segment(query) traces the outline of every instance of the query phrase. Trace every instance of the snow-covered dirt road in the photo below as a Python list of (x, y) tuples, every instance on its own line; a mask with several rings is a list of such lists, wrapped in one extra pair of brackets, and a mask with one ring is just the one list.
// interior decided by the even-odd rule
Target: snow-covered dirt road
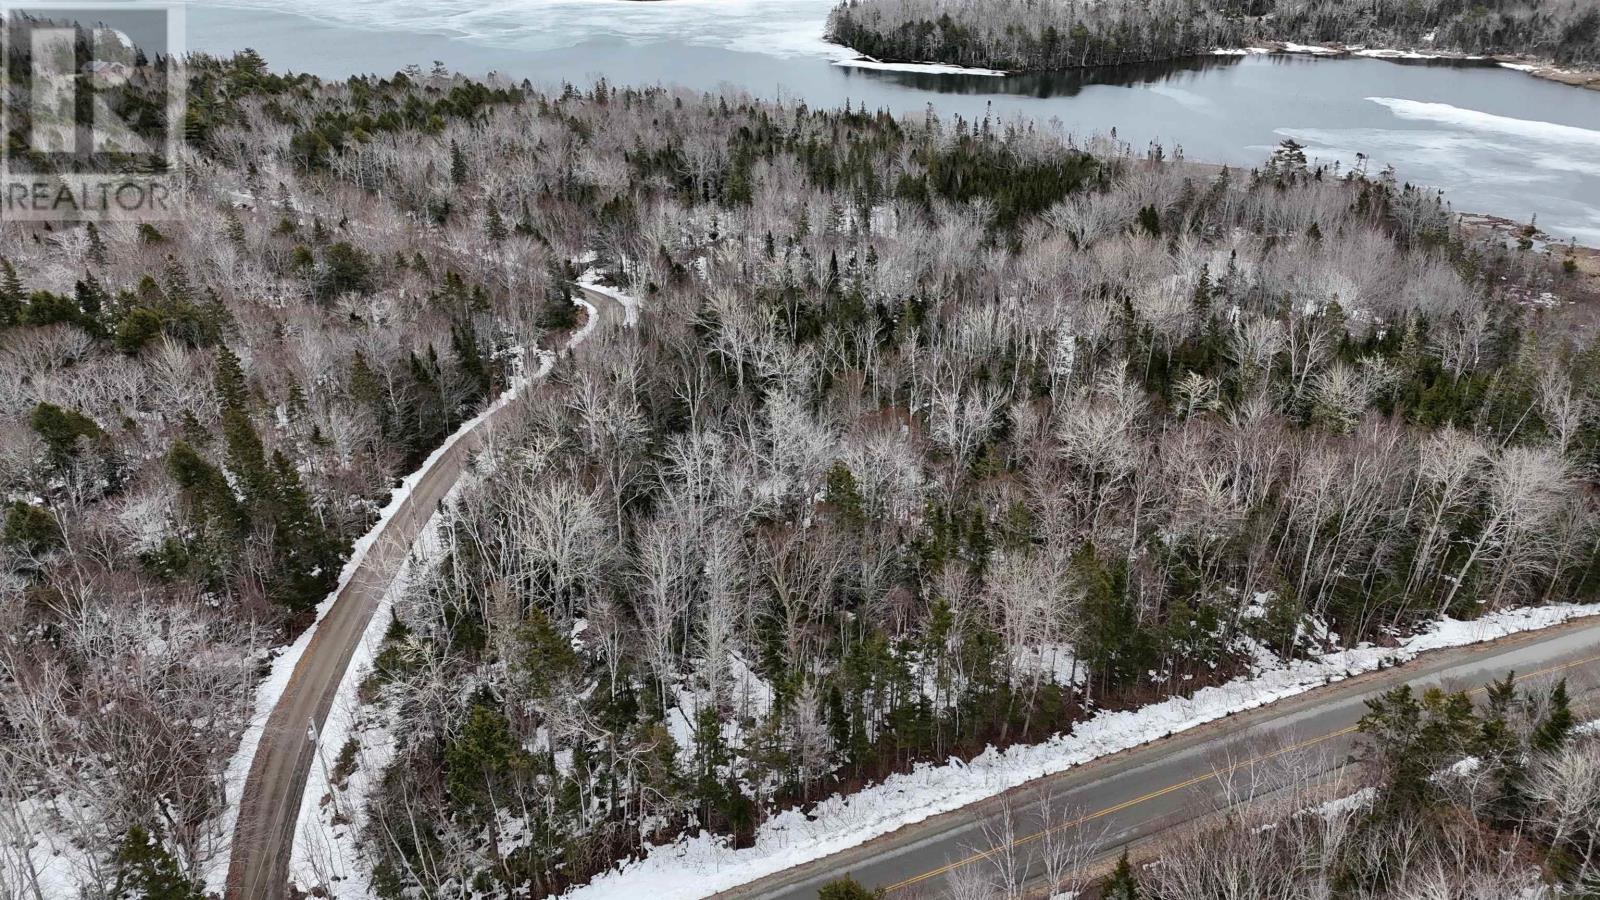
[[(259, 735), (241, 795), (227, 875), (226, 896), (232, 900), (276, 900), (285, 896), (289, 860), (309, 771), (316, 758), (316, 746), (309, 736), (322, 728), (354, 651), (368, 629), (374, 611), (421, 532), (463, 472), (475, 452), (484, 447), (498, 424), (513, 419), (521, 398), (518, 388), (543, 374), (549, 367), (541, 361), (536, 371), (526, 375), (486, 411), (457, 432), (406, 481), (398, 498), (371, 532), (359, 542), (340, 585), (301, 651)], [(598, 323), (595, 314), (622, 317), (628, 311), (609, 294), (579, 285), (583, 297), (575, 301), (591, 313), (584, 326), (572, 335), (568, 347), (581, 342)]]

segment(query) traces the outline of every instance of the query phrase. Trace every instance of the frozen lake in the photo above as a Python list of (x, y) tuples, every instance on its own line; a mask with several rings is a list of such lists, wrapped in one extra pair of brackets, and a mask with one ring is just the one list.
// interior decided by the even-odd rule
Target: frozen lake
[(1292, 136), (1318, 158), (1351, 166), (1365, 153), (1371, 171), (1392, 164), (1401, 179), (1442, 188), (1455, 209), (1537, 220), (1549, 232), (1600, 246), (1600, 93), (1548, 82), (1494, 65), (1281, 56), (1212, 57), (1170, 64), (1000, 78), (860, 70), (833, 65), (847, 52), (820, 37), (831, 0), (419, 0), (340, 0), (339, 4), (307, 1), (205, 0), (188, 7), (189, 48), (221, 54), (253, 46), (276, 68), (336, 77), (365, 73), (390, 74), (412, 63), (426, 68), (436, 61), (469, 74), (500, 73), (540, 85), (587, 84), (602, 76), (617, 84), (676, 84), (698, 90), (737, 89), (768, 98), (803, 99), (813, 105), (855, 104), (920, 115), (931, 104), (940, 115), (1033, 117), (1081, 134), (1115, 132), (1140, 150), (1153, 140), (1192, 159), (1248, 166), (1259, 164), (1278, 141)]

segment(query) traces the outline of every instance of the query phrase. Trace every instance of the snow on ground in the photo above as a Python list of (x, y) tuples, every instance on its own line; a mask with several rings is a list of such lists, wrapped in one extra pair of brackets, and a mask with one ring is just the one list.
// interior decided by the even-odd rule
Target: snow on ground
[[(360, 704), (359, 687), (367, 677), (392, 619), (394, 602), (405, 595), (414, 573), (432, 564), (440, 548), (439, 527), (445, 516), (430, 517), (413, 548), (376, 607), (370, 623), (352, 655), (320, 735), (318, 761), (307, 776), (289, 867), (289, 879), (300, 889), (308, 892), (320, 887), (330, 892), (329, 897), (354, 900), (370, 897), (370, 870), (357, 845), (369, 798), (393, 756), (395, 745), (384, 710)], [(356, 766), (340, 789), (333, 788), (331, 774), (344, 745), (352, 738), (357, 742)], [(477, 478), (462, 477), (443, 499), (446, 509), (454, 506), (463, 488)]]
[(1345, 51), (1334, 48), (1318, 45), (1308, 45), (1291, 42), (1284, 42), (1282, 46), (1281, 52), (1296, 54), (1306, 54), (1320, 56), (1327, 56), (1338, 55)]
[(84, 851), (84, 843), (73, 836), (85, 836), (92, 845), (112, 839), (104, 834), (102, 811), (61, 796), (49, 797), (22, 797), (4, 811), (3, 823), (9, 833), (5, 845), (0, 845), (0, 897), (32, 897), (35, 883), (43, 897), (49, 898), (81, 896), (86, 886), (98, 883), (97, 858)]
[[(369, 796), (393, 755), (394, 741), (381, 710), (363, 709), (358, 694), (391, 622), (394, 602), (404, 593), (417, 566), (428, 566), (439, 550), (438, 527), (445, 517), (436, 515), (429, 518), (408, 556), (379, 602), (341, 680), (319, 740), (319, 760), (307, 777), (289, 869), (291, 879), (305, 891), (320, 886), (330, 890), (334, 898), (365, 898), (370, 896), (370, 873), (357, 843)], [(544, 377), (554, 364), (555, 354), (542, 350), (539, 368), (531, 375), (519, 375), (495, 403), (453, 435), (395, 495), (379, 524), (385, 523), (403, 497), (451, 444), (486, 419), (492, 412), (512, 401), (528, 384)], [(340, 751), (353, 735), (358, 742), (357, 765), (342, 790), (333, 788), (330, 777)], [(598, 326), (600, 314), (590, 301), (577, 297), (572, 302), (586, 310), (586, 321), (568, 339), (560, 354), (565, 355), (582, 343)], [(638, 301), (612, 289), (593, 289), (617, 299), (627, 312), (629, 325), (637, 318)], [(445, 506), (454, 505), (463, 488), (480, 476), (464, 475), (445, 496)], [(340, 586), (353, 569), (348, 565)], [(319, 609), (319, 622), (326, 609)]]
[(912, 63), (908, 62), (883, 62), (867, 56), (835, 60), (833, 65), (843, 67), (884, 71), (907, 72), (926, 74), (942, 74), (1004, 77), (1007, 71), (986, 68), (970, 67), (929, 62)]
[(1212, 56), (1240, 56), (1279, 53), (1302, 54), (1321, 56), (1335, 56), (1344, 54), (1347, 50), (1319, 45), (1307, 45), (1290, 42), (1268, 46), (1254, 45), (1242, 48), (1219, 48), (1209, 51)]
[(582, 343), (594, 330), (598, 326), (599, 316), (598, 310), (587, 299), (575, 298), (572, 303), (583, 308), (586, 313), (585, 321), (580, 328), (571, 335), (566, 346), (562, 351), (563, 356)]
[(1372, 48), (1359, 47), (1351, 49), (1352, 54), (1356, 56), (1381, 59), (1402, 60), (1453, 60), (1476, 61), (1486, 59), (1482, 56), (1423, 52), (1382, 48)]
[[(729, 654), (722, 674), (725, 693), (722, 700), (731, 704), (732, 713), (721, 729), (722, 737), (732, 747), (744, 747), (746, 723), (760, 723), (770, 714), (775, 698), (775, 691), (770, 683), (752, 670), (746, 661), (737, 654)], [(695, 748), (695, 725), (700, 709), (711, 700), (708, 692), (680, 682), (671, 689), (676, 702), (667, 712), (664, 722), (677, 747), (680, 760), (687, 763)]]
[(652, 849), (645, 858), (625, 865), (565, 894), (568, 900), (621, 900), (646, 896), (656, 900), (701, 898), (858, 845), (901, 827), (985, 799), (1035, 779), (1239, 712), (1291, 697), (1327, 683), (1408, 660), (1425, 651), (1473, 644), (1600, 613), (1600, 604), (1563, 604), (1495, 612), (1473, 621), (1444, 620), (1393, 647), (1360, 646), (1311, 660), (1297, 660), (1216, 686), (1134, 710), (1103, 712), (1079, 724), (1075, 731), (1036, 745), (987, 750), (969, 763), (923, 764), (849, 796), (836, 795), (817, 805), (809, 815), (791, 809), (763, 824), (752, 847), (734, 850), (721, 838), (703, 833)]
[(1437, 54), (1432, 54), (1383, 48), (1353, 48), (1352, 55), (1369, 58), (1385, 59), (1424, 60), (1442, 58)]
[(624, 310), (624, 324), (631, 327), (637, 323), (640, 301), (634, 296), (615, 288), (599, 283), (602, 273), (597, 269), (589, 267), (578, 279), (578, 283), (589, 290), (615, 300)]
[(1376, 789), (1367, 786), (1351, 794), (1338, 797), (1312, 807), (1311, 810), (1326, 819), (1331, 819), (1337, 816), (1364, 810), (1369, 807), (1376, 796)]
[[(240, 745), (226, 768), (224, 794), (227, 806), (221, 816), (219, 846), (230, 846), (239, 811), (238, 804), (266, 723), (300, 660), (330, 608), (383, 533), (392, 518), (423, 477), (453, 445), (484, 422), (493, 413), (512, 401), (527, 385), (544, 377), (554, 364), (553, 355), (540, 353), (538, 370), (514, 374), (507, 390), (475, 417), (464, 423), (397, 487), (372, 528), (355, 543), (335, 588), (318, 606), (315, 622), (292, 643), (278, 650), (272, 660), (269, 673), (257, 688), (251, 718), (241, 737)], [(230, 854), (220, 853), (204, 867), (203, 879), (207, 889), (220, 894), (224, 890)]]
[(1037, 646), (1024, 647), (1015, 652), (1013, 664), (1019, 672), (1039, 675), (1044, 680), (1061, 686), (1072, 685), (1082, 686), (1087, 680), (1088, 674), (1087, 669), (1080, 665), (1069, 643), (1047, 643)]
[(1345, 48), (1287, 42), (1277, 46), (1252, 46), (1241, 48), (1221, 48), (1210, 50), (1212, 56), (1241, 56), (1280, 53), (1328, 56), (1350, 55), (1367, 58), (1395, 60), (1438, 60), (1447, 59), (1470, 60), (1482, 60), (1487, 57), (1435, 52), (1423, 52), (1386, 48), (1370, 48), (1358, 45)]

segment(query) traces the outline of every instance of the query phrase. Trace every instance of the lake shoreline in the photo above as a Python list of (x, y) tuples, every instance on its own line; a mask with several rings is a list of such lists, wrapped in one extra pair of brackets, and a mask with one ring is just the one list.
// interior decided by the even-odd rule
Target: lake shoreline
[(1547, 60), (1509, 56), (1496, 56), (1495, 61), (1502, 67), (1526, 73), (1534, 77), (1588, 90), (1600, 91), (1600, 68), (1589, 68), (1583, 67), (1571, 68), (1558, 66)]
[(903, 72), (916, 74), (1003, 77), (1014, 74), (1006, 70), (961, 66), (942, 63), (922, 61), (918, 62), (877, 59), (865, 54), (861, 54), (850, 48), (846, 48), (853, 56), (832, 61), (835, 66), (875, 71)]
[(1339, 43), (1301, 44), (1290, 41), (1257, 41), (1240, 48), (1214, 48), (1206, 52), (1152, 60), (1135, 60), (1116, 63), (1057, 68), (1002, 69), (923, 60), (919, 61), (874, 57), (836, 41), (830, 33), (826, 38), (851, 53), (851, 58), (835, 60), (834, 65), (876, 70), (941, 75), (1011, 76), (1025, 74), (1115, 69), (1166, 62), (1179, 62), (1194, 58), (1282, 54), (1334, 59), (1356, 57), (1398, 62), (1432, 62), (1495, 65), (1542, 79), (1583, 89), (1600, 91), (1600, 67), (1562, 67), (1549, 59), (1508, 54), (1478, 55), (1452, 51), (1440, 51), (1393, 47), (1372, 47)]
[[(628, 21), (590, 17), (586, 0), (550, 0), (555, 23), (523, 45), (511, 39), (515, 29), (500, 29), (493, 41), (441, 34), (434, 19), (383, 27), (343, 24), (286, 12), (231, 7), (258, 0), (224, 0), (188, 11), (191, 50), (225, 55), (251, 45), (275, 68), (342, 80), (360, 72), (386, 78), (412, 63), (427, 72), (434, 62), (476, 78), (491, 75), (554, 89), (572, 84), (665, 85), (696, 92), (732, 92), (817, 106), (842, 106), (953, 120), (1030, 120), (1046, 128), (1084, 135), (1111, 133), (1137, 150), (1158, 145), (1194, 160), (1217, 161), (1244, 170), (1261, 163), (1284, 138), (1295, 138), (1319, 159), (1378, 170), (1392, 164), (1400, 180), (1444, 189), (1458, 209), (1491, 211), (1525, 223), (1534, 216), (1552, 233), (1600, 245), (1600, 165), (1592, 159), (1600, 115), (1600, 92), (1572, 92), (1568, 87), (1522, 77), (1491, 62), (1387, 64), (1384, 59), (1264, 53), (1198, 57), (1180, 62), (1004, 77), (836, 65), (835, 60), (860, 55), (837, 45), (797, 40), (793, 29), (774, 27), (806, 15), (812, 0), (712, 0), (686, 5), (614, 3), (615, 7), (656, 12)], [(1402, 118), (1373, 98), (1425, 99), (1440, 105)], [(759, 14), (734, 15), (760, 3)]]

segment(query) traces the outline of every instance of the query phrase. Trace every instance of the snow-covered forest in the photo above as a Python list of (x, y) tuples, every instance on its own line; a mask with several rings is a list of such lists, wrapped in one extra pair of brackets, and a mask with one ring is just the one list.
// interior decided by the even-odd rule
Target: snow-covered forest
[[(193, 64), (189, 216), (139, 227), (0, 227), (0, 394), (6, 503), (0, 685), (6, 891), (39, 897), (32, 848), (46, 832), (75, 847), (74, 886), (88, 896), (189, 896), (216, 855), (223, 777), (268, 650), (303, 628), (389, 486), (502, 384), (516, 353), (575, 325), (568, 280), (590, 267), (642, 306), (637, 324), (605, 323), (538, 385), (440, 528), (440, 558), (410, 580), (361, 694), (394, 741), (355, 822), (378, 896), (545, 895), (586, 880), (650, 842), (703, 828), (743, 843), (766, 818), (913, 765), (1049, 737), (1095, 710), (1132, 707), (1218, 682), (1265, 653), (1291, 657), (1507, 606), (1594, 595), (1600, 535), (1593, 481), (1600, 444), (1600, 356), (1562, 256), (1464, 233), (1437, 197), (1381, 174), (1312, 168), (1291, 143), (1253, 172), (1203, 167), (1023, 123), (924, 119), (602, 84), (552, 94), (422, 72), (336, 83), (273, 75), (250, 54)], [(332, 747), (336, 781), (363, 758)]]
[[(448, 555), (405, 596), (366, 691), (401, 737), (368, 811), (365, 832), (380, 892), (444, 892), (476, 878), (551, 893), (653, 840), (704, 827), (744, 842), (771, 812), (855, 787), (913, 763), (1051, 735), (1094, 708), (1134, 705), (1224, 678), (1259, 645), (1285, 656), (1451, 614), (1588, 592), (1597, 534), (1585, 483), (1595, 444), (1590, 349), (1541, 298), (1565, 285), (1558, 259), (1468, 244), (1433, 198), (1383, 178), (1310, 171), (1292, 146), (1255, 174), (1155, 163), (1005, 123), (919, 121), (604, 87), (497, 109), (470, 136), (410, 135), (399, 150), (417, 161), (369, 177), (404, 195), (425, 191), (452, 138), (468, 158), (460, 206), (488, 229), (488, 202), (547, 211), (536, 230), (573, 257), (587, 254), (646, 310), (638, 328), (604, 328), (529, 398), (528, 418), (444, 530)], [(359, 153), (344, 152), (345, 178), (363, 178)]]
[[(6, 803), (0, 896), (60, 897), (61, 883), (39, 879), (20, 847), (76, 846), (68, 875), (89, 896), (107, 896), (151, 866), (141, 842), (153, 834), (186, 878), (227, 855), (216, 817), (224, 802), (223, 772), (239, 741), (269, 651), (302, 631), (335, 584), (350, 543), (370, 527), (390, 488), (503, 383), (516, 359), (503, 352), (536, 341), (542, 329), (567, 329), (572, 304), (532, 301), (552, 285), (545, 251), (529, 248), (512, 266), (481, 253), (477, 227), (464, 233), (401, 202), (334, 179), (315, 179), (291, 120), (263, 112), (277, 103), (310, 104), (323, 88), (267, 73), (260, 59), (246, 55), (223, 67), (199, 62), (192, 68), (186, 207), (177, 221), (61, 227), (0, 225), (0, 473), (4, 494), (0, 545), (0, 787)], [(481, 107), (517, 98), (471, 84), (425, 96), (368, 129), (374, 134), (470, 120)], [(448, 189), (450, 164), (443, 160), (438, 196)], [(133, 90), (114, 102), (137, 104)]]
[(1262, 42), (1338, 43), (1401, 50), (1479, 55), (1516, 54), (1567, 65), (1600, 64), (1600, 8), (1585, 0), (1499, 0), (1485, 4), (1458, 0), (1190, 0), (843, 0), (830, 16), (829, 38), (875, 58), (943, 63), (1010, 70), (1064, 69), (1173, 59)]

